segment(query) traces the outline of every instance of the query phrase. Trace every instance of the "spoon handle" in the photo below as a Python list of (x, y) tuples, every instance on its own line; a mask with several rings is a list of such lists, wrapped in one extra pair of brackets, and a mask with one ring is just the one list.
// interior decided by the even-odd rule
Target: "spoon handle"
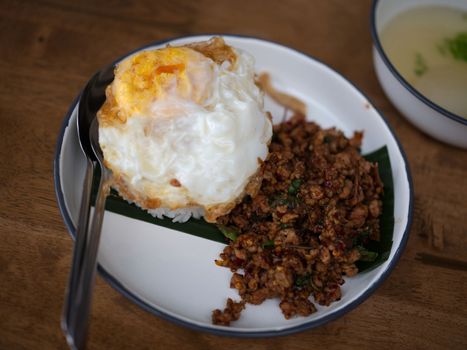
[(90, 158), (86, 158), (87, 164), (86, 162), (85, 180), (84, 178), (79, 217), (79, 221), (77, 226), (73, 256), (73, 257), (64, 306), (62, 312), (61, 326), (67, 337), (68, 344), (70, 341), (69, 336), (70, 338), (71, 321), (74, 309), (74, 301), (77, 297), (77, 289), (79, 274), (79, 267), (83, 258), (83, 252), (85, 248), (88, 227), (90, 208), (91, 193), (95, 163)]
[(95, 280), (97, 257), (101, 231), (105, 209), (105, 201), (109, 191), (109, 173), (107, 169), (101, 167), (101, 175), (95, 207), (92, 217), (92, 223), (89, 227), (90, 196), (92, 184), (93, 172), (96, 164), (89, 160), (86, 175), (83, 191), (83, 196), (80, 214), (80, 221), (78, 227), (68, 288), (62, 318), (62, 328), (65, 333), (70, 348), (79, 350), (85, 348), (88, 325), (88, 320), (91, 308), (92, 292)]

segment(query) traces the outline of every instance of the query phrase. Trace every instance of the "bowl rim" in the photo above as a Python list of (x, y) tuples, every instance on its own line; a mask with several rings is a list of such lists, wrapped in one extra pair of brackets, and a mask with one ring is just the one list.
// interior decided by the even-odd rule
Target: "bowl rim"
[(379, 38), (378, 32), (376, 28), (376, 13), (378, 5), (381, 0), (373, 0), (370, 15), (370, 30), (374, 46), (385, 64), (395, 78), (414, 96), (422, 102), (440, 114), (454, 121), (467, 126), (467, 119), (460, 116), (447, 110), (423, 95), (416, 89), (402, 76), (391, 62), (386, 54)]
[[(397, 146), (402, 158), (407, 178), (409, 190), (409, 196), (407, 224), (403, 230), (401, 241), (394, 254), (393, 259), (389, 261), (386, 269), (375, 282), (366, 289), (364, 293), (343, 308), (318, 320), (314, 320), (281, 330), (275, 330), (244, 332), (238, 332), (227, 327), (220, 329), (209, 328), (191, 323), (160, 311), (141, 299), (127, 288), (99, 264), (97, 269), (102, 278), (117, 291), (144, 310), (163, 319), (178, 325), (194, 330), (222, 336), (231, 336), (241, 338), (259, 338), (275, 336), (283, 336), (293, 334), (318, 327), (343, 316), (365, 301), (388, 277), (398, 262), (406, 246), (413, 218), (413, 210), (414, 194), (412, 177), (406, 155), (399, 140), (381, 111), (375, 108), (378, 115), (386, 125)], [(60, 159), (65, 133), (75, 109), (79, 102), (82, 90), (71, 104), (63, 121), (57, 138), (53, 166), (54, 184), (58, 206), (66, 227), (72, 239), (75, 240), (76, 234), (76, 229), (66, 206), (61, 184), (60, 171)], [(312, 56), (274, 41), (252, 36), (244, 35), (213, 33), (202, 33), (198, 34), (178, 36), (150, 43), (127, 53), (115, 60), (113, 64), (134, 53), (156, 45), (161, 45), (175, 40), (207, 36), (217, 36), (264, 41), (291, 50), (309, 59), (319, 62), (346, 81), (374, 106), (364, 93), (340, 73), (326, 64)]]

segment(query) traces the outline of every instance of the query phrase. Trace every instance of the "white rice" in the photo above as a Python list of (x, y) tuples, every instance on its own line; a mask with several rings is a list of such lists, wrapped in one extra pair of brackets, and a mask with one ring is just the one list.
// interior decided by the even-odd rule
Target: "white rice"
[(180, 208), (175, 210), (171, 210), (167, 208), (159, 208), (147, 210), (147, 212), (156, 218), (163, 219), (164, 216), (172, 219), (173, 222), (177, 222), (182, 223), (188, 221), (192, 217), (196, 219), (199, 219), (204, 216), (204, 212), (203, 208), (199, 207), (189, 207), (187, 208)]
[(142, 209), (146, 211), (154, 217), (161, 219), (165, 217), (172, 218), (172, 222), (177, 223), (183, 223), (187, 221), (192, 217), (196, 219), (199, 219), (204, 216), (204, 209), (201, 207), (195, 207), (195, 206), (184, 208), (180, 208), (175, 210), (171, 210), (167, 208), (146, 209), (142, 208), (135, 202), (124, 198), (128, 203), (133, 204)]

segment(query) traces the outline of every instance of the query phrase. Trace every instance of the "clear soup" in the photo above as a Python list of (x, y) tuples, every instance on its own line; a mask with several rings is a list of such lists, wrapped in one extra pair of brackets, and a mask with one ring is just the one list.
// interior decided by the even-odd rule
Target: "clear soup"
[(383, 29), (381, 35), (381, 41), (383, 48), (391, 62), (405, 79), (424, 96), (449, 111), (467, 119), (467, 12), (455, 8), (440, 6), (421, 6), (406, 11), (394, 17)]

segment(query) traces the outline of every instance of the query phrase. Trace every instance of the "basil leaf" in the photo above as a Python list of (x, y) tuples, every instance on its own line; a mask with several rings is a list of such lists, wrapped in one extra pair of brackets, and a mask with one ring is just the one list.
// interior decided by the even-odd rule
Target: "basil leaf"
[(234, 228), (236, 227), (229, 226), (217, 225), (217, 226), (220, 231), (224, 236), (232, 241), (234, 241), (237, 239), (238, 235), (238, 229)]

